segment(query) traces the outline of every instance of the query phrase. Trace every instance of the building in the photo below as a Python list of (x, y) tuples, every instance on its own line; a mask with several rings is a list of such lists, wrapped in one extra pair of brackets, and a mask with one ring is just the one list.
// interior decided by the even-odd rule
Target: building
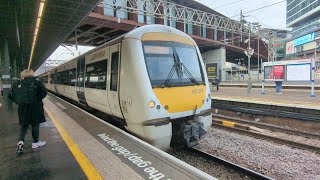
[(320, 0), (287, 0), (287, 20), (286, 18), (287, 27), (291, 27), (292, 29), (293, 36), (296, 37), (311, 31), (316, 31), (316, 29), (320, 29)]

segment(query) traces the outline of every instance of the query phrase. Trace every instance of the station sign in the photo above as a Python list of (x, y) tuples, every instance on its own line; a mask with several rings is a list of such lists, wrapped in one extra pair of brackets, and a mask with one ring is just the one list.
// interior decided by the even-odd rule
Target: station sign
[(294, 40), (294, 46), (298, 46), (304, 44), (315, 40), (315, 32), (314, 32), (312, 33), (311, 33), (301, 37)]
[(215, 79), (213, 78), (217, 77), (217, 63), (207, 63), (206, 66), (206, 68), (208, 79)]

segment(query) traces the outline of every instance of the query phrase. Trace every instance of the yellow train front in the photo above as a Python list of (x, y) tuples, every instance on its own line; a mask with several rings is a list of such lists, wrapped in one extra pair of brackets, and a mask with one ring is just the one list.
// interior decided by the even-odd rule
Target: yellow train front
[[(211, 126), (212, 121), (211, 106), (211, 99), (208, 80), (200, 52), (195, 42), (186, 34), (176, 29), (161, 25), (148, 25), (134, 30), (118, 38), (84, 54), (60, 66), (44, 75), (48, 79), (47, 88), (54, 92), (111, 115), (125, 126), (128, 131), (155, 146), (164, 150), (183, 146), (192, 147), (198, 144), (198, 140), (206, 133)], [(60, 83), (61, 74), (67, 76), (64, 81)]]

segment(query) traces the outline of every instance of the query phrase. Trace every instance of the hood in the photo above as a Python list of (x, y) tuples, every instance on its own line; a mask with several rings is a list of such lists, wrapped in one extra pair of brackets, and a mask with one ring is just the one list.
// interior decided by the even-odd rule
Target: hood
[(37, 77), (29, 77), (25, 78), (25, 79), (21, 81), (21, 84), (29, 84), (33, 82), (36, 78)]

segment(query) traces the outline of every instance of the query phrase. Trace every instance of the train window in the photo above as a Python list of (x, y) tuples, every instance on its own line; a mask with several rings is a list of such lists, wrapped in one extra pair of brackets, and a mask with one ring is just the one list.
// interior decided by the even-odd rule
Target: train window
[(110, 90), (113, 91), (117, 91), (118, 81), (118, 68), (119, 56), (119, 52), (114, 52), (113, 54), (112, 52), (111, 67), (111, 77)]
[(89, 64), (86, 67), (86, 75), (85, 79), (86, 79), (85, 83), (85, 87), (89, 88), (104, 89), (105, 91), (106, 87), (107, 68), (107, 60), (103, 60), (95, 63)]
[(198, 56), (196, 48), (193, 46), (181, 43), (169, 42), (144, 42), (143, 45), (146, 65), (148, 73), (151, 83), (153, 87), (164, 86), (187, 86), (197, 84), (203, 84), (204, 82), (203, 72), (201, 66), (200, 60)]
[(85, 58), (83, 57), (80, 58), (82, 59), (78, 59), (77, 68), (77, 75), (78, 81), (77, 79), (78, 85), (76, 86), (80, 87), (83, 87), (84, 85), (84, 76), (85, 62)]
[(69, 70), (64, 70), (66, 71), (60, 72), (60, 84), (65, 85), (69, 85)]
[(74, 69), (70, 69), (69, 72), (69, 85), (71, 86), (75, 86), (77, 81), (76, 78), (76, 68), (72, 68)]
[(55, 84), (54, 79), (54, 74), (52, 74), (54, 73), (50, 74), (50, 84)]

